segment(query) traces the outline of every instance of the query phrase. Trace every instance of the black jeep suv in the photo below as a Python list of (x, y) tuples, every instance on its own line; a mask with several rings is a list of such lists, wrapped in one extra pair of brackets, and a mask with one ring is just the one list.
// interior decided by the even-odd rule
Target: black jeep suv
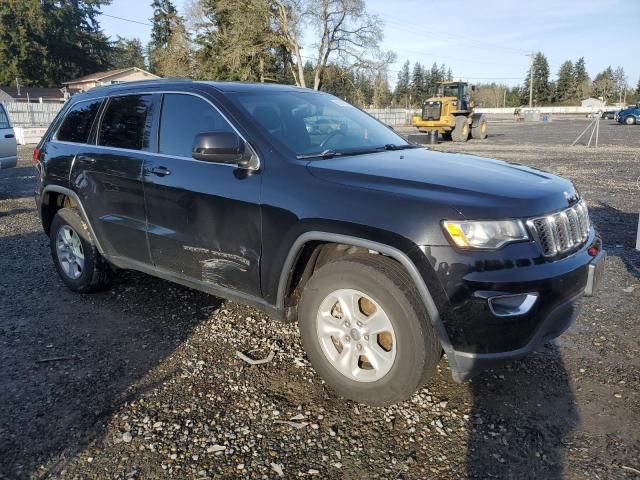
[(586, 204), (569, 181), (541, 171), (490, 159), (431, 151), (408, 143), (394, 131), (353, 106), (331, 95), (288, 86), (167, 80), (115, 85), (72, 97), (33, 153), (39, 180), (35, 196), (45, 232), (50, 236), (53, 261), (63, 281), (74, 291), (90, 292), (107, 286), (115, 269), (133, 269), (262, 309), (275, 319), (299, 321), (303, 345), (315, 369), (340, 395), (366, 403), (387, 404), (406, 398), (432, 375), (444, 350), (454, 378), (460, 381), (489, 366), (523, 356), (564, 331), (576, 316), (579, 296), (592, 293), (603, 268), (604, 250), (589, 220)]

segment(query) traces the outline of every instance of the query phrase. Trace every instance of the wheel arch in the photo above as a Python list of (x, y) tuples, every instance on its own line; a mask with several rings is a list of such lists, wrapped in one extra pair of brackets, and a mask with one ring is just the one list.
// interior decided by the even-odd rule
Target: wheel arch
[(68, 188), (57, 185), (48, 185), (43, 188), (40, 201), (41, 209), (41, 218), (44, 230), (48, 234), (54, 216), (59, 209), (65, 207), (74, 207), (78, 210), (88, 229), (95, 244), (100, 254), (105, 255), (102, 247), (95, 233), (89, 220), (80, 198), (77, 193)]
[[(343, 245), (372, 251), (389, 257), (400, 263), (410, 276), (426, 309), (437, 335), (444, 350), (447, 354), (454, 353), (450, 340), (440, 316), (439, 310), (429, 289), (416, 266), (406, 253), (395, 247), (375, 241), (350, 235), (319, 231), (310, 231), (300, 235), (291, 246), (282, 268), (278, 284), (277, 297), (277, 308), (282, 311), (287, 311), (286, 301), (291, 283), (294, 278), (296, 269), (301, 260), (306, 262), (305, 268), (307, 269), (310, 261), (315, 262), (313, 255), (320, 255), (319, 250), (323, 244)], [(455, 355), (448, 355), (451, 368), (455, 371)]]

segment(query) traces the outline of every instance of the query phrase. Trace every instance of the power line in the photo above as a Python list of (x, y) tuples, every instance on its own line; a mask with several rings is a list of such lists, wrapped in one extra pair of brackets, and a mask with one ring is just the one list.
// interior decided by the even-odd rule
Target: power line
[(125, 21), (142, 25), (153, 27), (153, 25), (152, 24), (139, 21), (121, 17), (116, 16), (107, 14), (105, 13), (101, 13), (101, 15), (123, 21)]
[[(459, 39), (473, 47), (481, 48), (480, 45), (484, 45), (492, 48), (512, 51), (515, 53), (530, 53), (530, 51), (528, 50), (487, 42), (478, 39), (449, 32), (433, 28), (431, 25), (422, 25), (403, 19), (386, 14), (384, 19), (388, 22), (389, 18), (393, 24), (395, 23), (399, 26), (408, 31), (407, 25), (419, 28), (419, 32), (414, 31), (413, 33), (418, 33), (422, 35), (430, 36), (437, 39), (448, 39), (451, 37)], [(426, 28), (441, 35), (437, 36), (424, 29)]]

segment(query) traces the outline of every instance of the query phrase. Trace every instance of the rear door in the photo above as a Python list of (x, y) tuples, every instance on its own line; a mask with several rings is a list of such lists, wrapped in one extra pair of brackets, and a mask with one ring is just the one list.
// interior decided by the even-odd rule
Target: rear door
[(191, 153), (194, 138), (198, 133), (218, 131), (233, 132), (233, 128), (216, 108), (202, 97), (189, 94), (165, 93), (163, 99), (159, 129), (158, 154), (150, 157), (145, 162), (144, 172), (145, 198), (148, 222), (148, 236), (152, 259), (156, 266), (182, 277), (253, 295), (260, 295), (259, 264), (261, 246), (260, 192), (261, 172), (248, 175), (233, 165), (194, 160)]
[(8, 116), (2, 104), (0, 104), (0, 169), (4, 167), (14, 166), (17, 159), (17, 149), (15, 135)]
[(103, 107), (99, 124), (94, 133), (94, 142), (82, 146), (77, 155), (72, 173), (72, 184), (80, 194), (88, 216), (104, 250), (107, 255), (149, 265), (150, 259), (146, 236), (146, 219), (142, 178), (143, 166), (155, 141), (153, 125), (158, 109), (159, 94), (126, 94), (110, 97)]

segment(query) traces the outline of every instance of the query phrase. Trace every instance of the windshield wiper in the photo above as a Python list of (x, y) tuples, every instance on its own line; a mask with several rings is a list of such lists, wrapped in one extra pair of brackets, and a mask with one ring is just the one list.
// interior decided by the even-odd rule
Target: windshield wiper
[(386, 144), (383, 148), (385, 149), (383, 150), (388, 150), (392, 151), (399, 150), (409, 149), (418, 148), (422, 148), (418, 145), (412, 144), (399, 145), (391, 144)]
[(320, 158), (329, 159), (338, 156), (350, 156), (361, 155), (380, 152), (382, 150), (388, 150), (388, 151), (409, 149), (412, 148), (420, 148), (420, 146), (412, 144), (399, 145), (391, 144), (387, 144), (383, 146), (359, 149), (354, 149), (338, 151), (332, 149), (328, 149), (318, 153), (299, 155), (295, 158), (300, 159)]
[(328, 149), (321, 152), (303, 155), (299, 155), (295, 158), (300, 159), (320, 158), (329, 159), (338, 156), (344, 155), (345, 154), (331, 149)]

